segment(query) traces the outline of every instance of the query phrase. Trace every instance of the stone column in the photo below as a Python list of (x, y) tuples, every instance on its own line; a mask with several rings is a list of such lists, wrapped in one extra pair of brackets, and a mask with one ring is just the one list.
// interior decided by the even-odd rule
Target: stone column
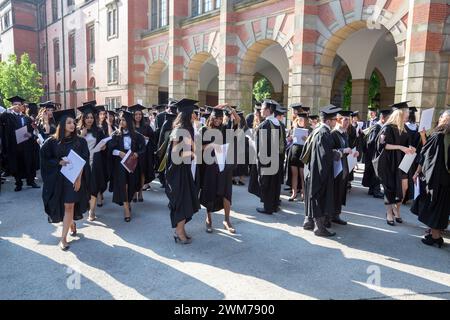
[(352, 79), (352, 88), (351, 111), (360, 111), (360, 120), (365, 120), (367, 117), (369, 99), (368, 96), (370, 80), (366, 79)]
[(169, 88), (169, 97), (176, 99), (180, 99), (184, 98), (185, 94), (184, 69), (184, 59), (182, 45), (182, 31), (180, 27), (180, 21), (189, 15), (189, 4), (188, 0), (169, 0), (169, 74), (168, 78)]
[[(291, 59), (291, 71), (289, 87), (289, 104), (300, 102), (306, 106), (313, 107), (312, 112), (316, 113), (320, 105), (324, 104), (326, 99), (329, 104), (329, 99), (331, 87), (331, 71), (327, 70), (321, 70), (315, 67), (315, 45), (318, 35), (315, 29), (318, 12), (318, 6), (315, 0), (295, 0), (295, 21), (293, 57)], [(326, 81), (329, 85), (328, 92), (320, 92), (318, 85), (317, 87), (319, 71), (324, 77), (328, 76), (330, 79)], [(321, 99), (321, 94), (325, 94), (325, 99)]]
[(235, 32), (235, 26), (236, 18), (234, 12), (234, 0), (221, 0), (220, 25), (220, 39), (219, 50), (220, 52), (218, 64), (219, 72), (219, 89), (218, 91), (219, 103), (228, 103), (232, 105), (240, 105), (242, 110), (248, 111), (252, 110), (251, 102), (253, 96), (245, 94), (252, 88), (252, 82), (250, 89), (246, 87), (242, 88), (242, 83), (237, 70), (238, 63), (239, 59), (238, 55), (239, 49), (237, 42), (237, 36)]
[(449, 76), (449, 60), (447, 55), (441, 53), (444, 42), (444, 27), (447, 16), (447, 0), (415, 0), (412, 8), (410, 7), (408, 19), (408, 27), (411, 31), (408, 35), (406, 46), (405, 66), (402, 100), (411, 100), (411, 104), (420, 108), (436, 107), (439, 111), (445, 108), (447, 96), (447, 91)]

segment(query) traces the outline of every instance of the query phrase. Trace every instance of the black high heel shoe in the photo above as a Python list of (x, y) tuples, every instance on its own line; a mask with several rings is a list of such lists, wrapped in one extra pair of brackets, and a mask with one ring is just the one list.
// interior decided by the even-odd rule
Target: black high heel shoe
[(444, 241), (442, 237), (437, 239), (434, 239), (431, 234), (426, 236), (420, 241), (426, 245), (430, 246), (434, 246), (435, 244), (439, 247), (437, 248), (442, 248)]
[(73, 223), (74, 229), (75, 230), (71, 231), (70, 235), (73, 237), (76, 237), (77, 235), (77, 230), (76, 223)]
[(386, 220), (387, 224), (391, 226), (395, 226), (395, 222), (393, 219), (392, 221), (388, 220), (388, 213), (386, 213)]
[(403, 223), (403, 219), (401, 218), (397, 218), (396, 216), (395, 220), (397, 223), (402, 224)]
[(182, 240), (175, 231), (174, 233), (174, 237), (173, 235), (176, 244), (180, 244), (184, 245), (191, 244), (192, 242), (192, 238), (190, 238), (186, 237), (186, 240)]
[(131, 222), (131, 217), (126, 217), (125, 216), (124, 221), (128, 223)]

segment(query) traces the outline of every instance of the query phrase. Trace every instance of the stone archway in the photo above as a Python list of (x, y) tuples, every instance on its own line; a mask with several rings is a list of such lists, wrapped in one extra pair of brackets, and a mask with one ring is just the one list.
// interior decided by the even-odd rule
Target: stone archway
[(162, 75), (163, 71), (167, 66), (165, 62), (161, 60), (157, 60), (157, 61), (150, 65), (146, 74), (145, 79), (144, 85), (145, 89), (145, 99), (144, 103), (148, 105), (155, 105), (159, 103), (160, 80)]
[[(219, 70), (217, 66), (217, 59), (211, 53), (203, 51), (194, 54), (185, 66), (185, 89), (186, 97), (197, 100), (199, 100), (201, 106), (214, 101), (217, 105), (218, 95), (217, 89), (215, 92), (209, 92), (208, 88), (209, 82), (218, 77)], [(200, 78), (201, 73), (204, 68), (208, 68), (210, 73), (214, 73), (211, 79), (206, 80), (202, 79), (208, 83), (201, 83)]]
[(345, 85), (349, 78), (351, 78), (351, 74), (350, 70), (347, 65), (344, 65), (340, 67), (340, 69), (336, 72), (336, 76), (335, 74), (331, 93), (331, 103), (334, 105), (338, 106), (342, 106), (343, 104), (344, 97), (343, 93)]

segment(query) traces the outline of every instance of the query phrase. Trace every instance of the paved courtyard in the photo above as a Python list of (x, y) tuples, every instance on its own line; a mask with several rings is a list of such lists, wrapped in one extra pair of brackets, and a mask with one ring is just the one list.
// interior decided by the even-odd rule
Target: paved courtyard
[(106, 194), (106, 205), (97, 211), (98, 221), (90, 223), (85, 220), (78, 223), (79, 237), (71, 239), (71, 252), (65, 253), (57, 248), (61, 226), (56, 227), (47, 223), (40, 196), (41, 191), (26, 189), (20, 193), (12, 192), (13, 186), (11, 182), (4, 184), (0, 198), (0, 299), (258, 299), (450, 299), (450, 240), (446, 238), (447, 246), (442, 249), (426, 247), (419, 241), (425, 229), (406, 208), (401, 209), (405, 224), (390, 228), (386, 223), (383, 202), (367, 196), (367, 190), (360, 186), (361, 175), (357, 174), (343, 217), (350, 222), (348, 226), (333, 226), (338, 236), (331, 239), (323, 239), (301, 229), (304, 213), (304, 203), (288, 203), (287, 194), (283, 196), (282, 211), (272, 216), (262, 216), (254, 211), (259, 201), (247, 192), (246, 187), (235, 187), (233, 195), (233, 219), (238, 235), (230, 235), (222, 229), (222, 212), (214, 215), (215, 232), (211, 235), (204, 231), (205, 210), (200, 211), (186, 228), (195, 241), (190, 246), (179, 246), (173, 241), (166, 198), (163, 190), (155, 183), (152, 190), (144, 194), (145, 202), (133, 205), (134, 220), (129, 224), (124, 223), (122, 209), (111, 203), (111, 194)]

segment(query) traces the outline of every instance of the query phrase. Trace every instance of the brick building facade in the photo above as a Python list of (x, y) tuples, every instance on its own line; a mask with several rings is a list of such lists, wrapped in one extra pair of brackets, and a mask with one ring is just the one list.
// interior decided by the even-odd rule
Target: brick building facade
[[(449, 99), (450, 7), (446, 0), (157, 0), (56, 0), (36, 1), (10, 0), (0, 3), (0, 16), (2, 23), (6, 8), (12, 8), (12, 34), (2, 28), (0, 53), (3, 57), (8, 52), (29, 52), (43, 73), (49, 98), (63, 102), (68, 107), (75, 106), (86, 99), (95, 98), (110, 105), (135, 103), (154, 104), (164, 101), (168, 96), (179, 98), (186, 96), (200, 100), (204, 104), (228, 102), (249, 110), (252, 103), (252, 89), (256, 79), (265, 76), (272, 84), (274, 98), (285, 104), (301, 102), (316, 109), (327, 103), (341, 103), (342, 87), (348, 77), (352, 78), (352, 108), (367, 112), (370, 76), (375, 72), (381, 80), (380, 102), (382, 106), (401, 100), (411, 100), (415, 106), (444, 108)], [(9, 43), (14, 41), (14, 49)]]

